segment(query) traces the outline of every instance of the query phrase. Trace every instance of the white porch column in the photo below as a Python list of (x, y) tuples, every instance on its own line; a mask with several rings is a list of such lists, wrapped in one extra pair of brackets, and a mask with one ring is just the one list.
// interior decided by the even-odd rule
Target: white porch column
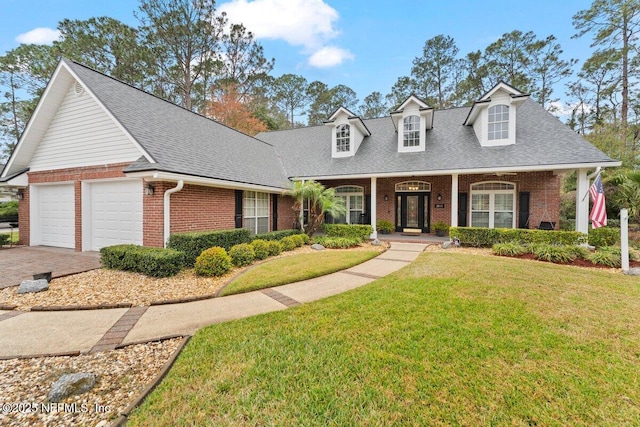
[(371, 205), (370, 210), (371, 208), (370, 216), (371, 224), (373, 231), (370, 237), (372, 239), (377, 239), (377, 232), (376, 228), (377, 218), (377, 177), (371, 177)]
[(589, 211), (589, 201), (590, 199), (588, 194), (589, 182), (587, 175), (587, 169), (578, 169), (577, 174), (576, 201), (576, 219), (575, 230), (584, 233), (588, 233)]
[(450, 223), (451, 227), (458, 227), (458, 190), (459, 192), (458, 183), (458, 174), (452, 174), (451, 201), (451, 221)]

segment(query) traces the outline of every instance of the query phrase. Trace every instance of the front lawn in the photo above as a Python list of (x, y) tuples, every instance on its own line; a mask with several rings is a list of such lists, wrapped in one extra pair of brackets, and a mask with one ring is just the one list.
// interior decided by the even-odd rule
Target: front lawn
[(327, 250), (323, 251), (307, 253), (271, 260), (261, 264), (243, 274), (222, 290), (220, 296), (247, 292), (309, 279), (321, 276), (349, 268), (368, 260), (380, 254), (378, 250), (366, 251), (358, 251)]
[(129, 418), (131, 425), (590, 425), (640, 425), (640, 285), (637, 278), (614, 273), (519, 260), (446, 252), (425, 252), (410, 266), (368, 285), (334, 297), (282, 311), (205, 328), (197, 333), (163, 382)]

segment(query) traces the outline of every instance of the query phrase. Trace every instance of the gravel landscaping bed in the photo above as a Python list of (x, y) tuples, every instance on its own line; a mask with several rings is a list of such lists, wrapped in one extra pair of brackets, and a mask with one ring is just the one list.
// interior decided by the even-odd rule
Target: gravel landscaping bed
[[(29, 359), (15, 359), (0, 361), (0, 401), (3, 405), (3, 409), (0, 413), (0, 426), (36, 426), (107, 425), (107, 420), (114, 420), (151, 383), (181, 343), (181, 337), (164, 341), (134, 345), (107, 352), (75, 356), (49, 357)], [(47, 397), (53, 383), (64, 373), (91, 372), (98, 376), (96, 387), (84, 394), (70, 397), (58, 404), (47, 404)]]
[[(196, 275), (192, 269), (184, 270), (174, 277), (164, 278), (153, 278), (137, 273), (103, 269), (94, 270), (51, 280), (48, 291), (26, 294), (17, 294), (17, 286), (0, 289), (0, 305), (16, 306), (16, 309), (27, 311), (33, 307), (72, 306), (94, 306), (125, 303), (135, 306), (148, 306), (155, 302), (171, 301), (192, 298), (212, 296), (237, 275), (248, 267), (234, 269), (222, 277), (204, 277)], [(314, 252), (309, 246), (304, 246), (293, 251), (284, 252), (280, 255), (269, 259), (291, 256), (296, 254)], [(385, 245), (373, 246), (369, 244), (365, 244), (349, 251), (359, 250), (386, 249)]]

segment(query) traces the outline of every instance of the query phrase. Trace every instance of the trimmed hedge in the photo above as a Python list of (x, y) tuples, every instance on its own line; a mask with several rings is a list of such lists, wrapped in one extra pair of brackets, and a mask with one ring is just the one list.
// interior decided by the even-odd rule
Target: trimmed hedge
[(490, 247), (498, 243), (542, 244), (569, 245), (579, 245), (585, 243), (587, 239), (586, 235), (582, 233), (573, 231), (538, 230), (528, 229), (495, 229), (476, 227), (451, 227), (449, 234), (452, 239), (457, 238), (463, 246), (482, 247)]
[(284, 238), (293, 235), (301, 233), (299, 230), (291, 229), (287, 230), (281, 230), (264, 233), (253, 236), (253, 240), (258, 240), (258, 239), (267, 241), (280, 240)]
[(318, 237), (314, 237), (314, 243), (322, 245), (326, 248), (335, 249), (345, 249), (353, 247), (359, 246), (362, 241), (359, 237), (354, 237), (350, 238), (344, 237), (338, 237), (320, 236)]
[(261, 239), (257, 239), (252, 241), (250, 245), (253, 247), (254, 253), (254, 258), (257, 260), (261, 260), (266, 259), (269, 255), (269, 251), (267, 241)]
[(127, 271), (131, 271), (141, 273), (151, 277), (167, 277), (172, 276), (180, 272), (184, 265), (184, 253), (171, 249), (156, 248), (146, 247), (128, 244), (105, 247), (100, 249), (102, 266), (106, 268)]
[(237, 229), (214, 231), (180, 233), (172, 234), (169, 239), (167, 247), (185, 253), (185, 265), (194, 267), (197, 257), (205, 250), (212, 247), (222, 247), (227, 251), (237, 244), (244, 243), (250, 243), (252, 239), (250, 231), (246, 229)]
[(283, 251), (290, 251), (294, 250), (297, 247), (296, 242), (297, 244), (297, 239), (296, 239), (292, 236), (288, 236), (280, 240), (280, 242), (282, 246)]
[(1, 233), (0, 236), (0, 246), (2, 246), (8, 243), (9, 243), (10, 238), (10, 234), (5, 233)]
[(361, 242), (367, 240), (373, 231), (372, 225), (329, 224), (323, 224), (323, 231), (327, 237), (359, 238)]
[(282, 245), (280, 241), (274, 240), (270, 241), (267, 241), (267, 249), (268, 247), (269, 256), (276, 256), (280, 254), (281, 253), (283, 249)]
[(232, 260), (223, 247), (212, 247), (203, 251), (197, 258), (194, 268), (196, 273), (203, 276), (221, 276), (230, 271), (233, 266)]
[(590, 229), (588, 232), (588, 243), (593, 246), (597, 248), (609, 246), (614, 246), (620, 242), (620, 228), (605, 227), (601, 227), (596, 229)]
[(229, 257), (230, 255), (232, 261), (235, 266), (240, 267), (250, 265), (256, 258), (254, 248), (251, 244), (244, 243), (233, 246), (229, 252)]

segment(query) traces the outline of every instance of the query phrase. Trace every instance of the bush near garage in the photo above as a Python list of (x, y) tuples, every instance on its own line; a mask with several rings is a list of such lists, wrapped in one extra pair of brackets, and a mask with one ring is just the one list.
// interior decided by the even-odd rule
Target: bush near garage
[(196, 273), (203, 276), (221, 276), (231, 270), (233, 266), (232, 260), (225, 249), (221, 247), (212, 247), (205, 250), (197, 257), (194, 268)]
[(175, 276), (184, 266), (184, 253), (171, 249), (145, 247), (136, 245), (126, 244), (106, 247), (100, 249), (101, 257), (101, 262), (104, 268), (142, 273), (148, 276), (157, 278)]
[(250, 231), (246, 229), (239, 228), (239, 229), (211, 231), (180, 233), (172, 234), (169, 239), (167, 247), (185, 253), (185, 264), (191, 267), (195, 265), (197, 257), (205, 250), (212, 247), (222, 247), (227, 251), (237, 244), (244, 243), (250, 243), (252, 239)]

